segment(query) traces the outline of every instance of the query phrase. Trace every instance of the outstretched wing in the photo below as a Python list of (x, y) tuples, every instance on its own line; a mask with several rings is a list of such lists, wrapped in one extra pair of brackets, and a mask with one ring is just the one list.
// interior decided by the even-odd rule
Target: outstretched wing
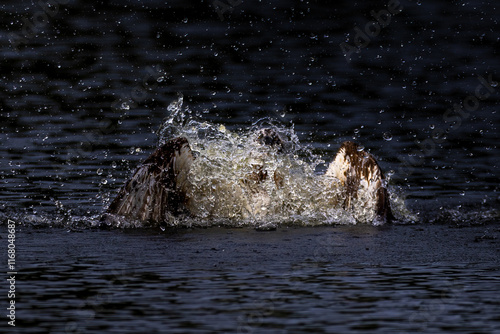
[(358, 145), (352, 142), (344, 142), (341, 146), (334, 160), (330, 165), (327, 171), (326, 175), (332, 176), (338, 179), (343, 186), (342, 193), (344, 200), (343, 205), (345, 209), (352, 209), (355, 201), (362, 198), (365, 200), (362, 205), (368, 205), (372, 208), (364, 208), (373, 210), (375, 214), (373, 224), (379, 224), (389, 221), (393, 218), (390, 206), (388, 193), (386, 188), (384, 175), (374, 157), (369, 153), (365, 151)]
[(127, 218), (144, 221), (163, 222), (168, 220), (169, 214), (176, 214), (184, 210), (185, 196), (185, 191), (187, 184), (187, 175), (194, 158), (186, 138), (178, 137), (169, 141), (152, 153), (135, 172), (131, 178), (126, 182), (108, 208), (107, 213), (123, 216)]

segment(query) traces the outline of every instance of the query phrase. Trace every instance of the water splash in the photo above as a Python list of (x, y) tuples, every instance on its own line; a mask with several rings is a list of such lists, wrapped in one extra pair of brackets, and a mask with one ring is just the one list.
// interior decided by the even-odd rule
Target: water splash
[[(267, 229), (279, 226), (305, 226), (343, 224), (355, 224), (360, 221), (373, 221), (373, 211), (366, 205), (372, 198), (362, 196), (356, 200), (354, 212), (342, 210), (339, 204), (340, 193), (337, 179), (317, 174), (318, 166), (329, 163), (313, 152), (312, 148), (300, 143), (292, 125), (288, 127), (271, 118), (259, 118), (247, 130), (229, 131), (225, 126), (206, 121), (201, 114), (191, 111), (184, 103), (183, 95), (179, 95), (167, 108), (169, 115), (164, 119), (157, 132), (159, 146), (175, 137), (181, 136), (187, 139), (196, 158), (188, 173), (188, 180), (192, 186), (187, 195), (189, 201), (197, 204), (190, 207), (192, 215), (173, 217), (163, 225), (184, 227), (221, 225), (234, 227), (251, 226)], [(100, 226), (99, 213), (94, 215), (77, 213), (56, 202), (58, 214), (48, 217), (38, 214), (19, 217), (20, 221), (33, 226), (52, 226), (67, 227), (71, 229)], [(390, 199), (394, 214), (399, 222), (408, 223), (419, 221), (419, 217), (408, 210), (402, 192), (389, 185)], [(259, 130), (270, 127), (281, 138), (283, 144), (278, 147), (259, 143)], [(127, 228), (152, 226), (151, 224), (121, 218), (114, 221), (111, 227)], [(102, 188), (100, 196), (105, 207), (113, 195)], [(97, 174), (102, 177), (103, 169), (98, 169)], [(111, 167), (116, 167), (116, 161)]]
[[(168, 106), (169, 116), (162, 122), (157, 133), (159, 146), (176, 137), (181, 136), (187, 139), (196, 158), (190, 168), (187, 178), (190, 185), (186, 194), (190, 216), (174, 219), (167, 225), (184, 226), (202, 225), (259, 226), (282, 224), (317, 225), (332, 224), (355, 224), (359, 222), (373, 222), (376, 214), (372, 208), (374, 199), (370, 194), (360, 195), (353, 203), (354, 211), (345, 211), (341, 207), (342, 196), (337, 178), (316, 173), (317, 167), (325, 162), (322, 158), (314, 154), (312, 149), (300, 143), (293, 127), (286, 127), (270, 118), (263, 118), (256, 121), (246, 130), (235, 132), (229, 131), (225, 126), (208, 122), (185, 106), (182, 95)], [(411, 215), (400, 196), (393, 194), (391, 198), (397, 219), (408, 221), (415, 221), (417, 217)], [(280, 145), (261, 145), (262, 128), (272, 129), (280, 138)], [(119, 221), (119, 226), (126, 226), (125, 222)]]

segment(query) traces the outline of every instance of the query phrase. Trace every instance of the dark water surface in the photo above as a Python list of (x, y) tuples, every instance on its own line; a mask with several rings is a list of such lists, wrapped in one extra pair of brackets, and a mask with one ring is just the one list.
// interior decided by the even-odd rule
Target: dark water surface
[(168, 333), (342, 333), (349, 332), (404, 333), (419, 332), (499, 333), (500, 329), (498, 288), (500, 283), (498, 260), (500, 252), (496, 238), (500, 237), (499, 228), (470, 227), (461, 229), (438, 226), (416, 226), (400, 225), (387, 227), (357, 226), (284, 228), (274, 232), (260, 232), (249, 229), (212, 229), (164, 232), (148, 230), (102, 231), (71, 233), (58, 229), (22, 230), (18, 243), (21, 273), (19, 277), (19, 331), (29, 333), (101, 332), (130, 333), (142, 332)]
[[(387, 8), (388, 1), (232, 1), (232, 6), (217, 10), (212, 1), (62, 1), (45, 7), (43, 1), (3, 1), (0, 7), (0, 49), (0, 217), (3, 225), (10, 219), (17, 221), (17, 331), (22, 332), (179, 332), (247, 333), (306, 332), (425, 332), (499, 333), (499, 164), (497, 143), (499, 131), (499, 5), (493, 1), (400, 1), (400, 13), (385, 19), (377, 36), (360, 37), (359, 29), (377, 29), (370, 14)], [(392, 190), (405, 196), (409, 206), (420, 219), (414, 224), (377, 228), (369, 226), (280, 227), (274, 232), (261, 233), (248, 229), (96, 231), (88, 227), (89, 218), (99, 214), (136, 165), (156, 147), (155, 130), (167, 114), (166, 107), (181, 93), (192, 110), (237, 132), (268, 116), (280, 125), (293, 126), (301, 141), (329, 161), (343, 140), (355, 140), (376, 156), (390, 177)], [(339, 44), (354, 45), (355, 38), (361, 47), (348, 62)], [(7, 250), (7, 229), (2, 227), (3, 250)], [(2, 255), (2, 267), (7, 268), (6, 255)], [(8, 328), (6, 316), (1, 328)]]

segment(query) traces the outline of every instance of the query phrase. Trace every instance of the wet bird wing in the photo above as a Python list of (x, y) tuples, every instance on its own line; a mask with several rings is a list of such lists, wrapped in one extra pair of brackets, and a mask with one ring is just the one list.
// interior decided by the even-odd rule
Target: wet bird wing
[(181, 136), (170, 140), (152, 153), (136, 170), (133, 175), (120, 190), (116, 197), (107, 209), (107, 213), (143, 221), (161, 222), (168, 221), (169, 217), (185, 210), (185, 194), (188, 180), (187, 176), (190, 166), (194, 160), (188, 141)]
[(375, 212), (375, 222), (383, 223), (392, 219), (392, 214), (389, 201), (389, 196), (386, 187), (386, 183), (384, 175), (375, 158), (369, 153), (363, 150), (358, 144), (347, 141), (342, 144), (334, 160), (330, 165), (327, 171), (326, 175), (335, 177), (339, 180), (343, 186), (342, 191), (344, 210), (352, 209), (355, 200), (363, 196), (371, 199), (372, 208)]

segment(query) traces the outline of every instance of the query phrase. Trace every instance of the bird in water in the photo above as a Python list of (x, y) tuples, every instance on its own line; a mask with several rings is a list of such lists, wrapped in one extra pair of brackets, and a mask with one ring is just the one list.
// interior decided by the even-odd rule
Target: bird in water
[[(193, 217), (202, 219), (253, 220), (262, 221), (272, 217), (279, 217), (283, 220), (307, 213), (321, 213), (321, 217), (338, 217), (339, 212), (349, 213), (355, 223), (383, 224), (393, 219), (385, 177), (375, 158), (356, 143), (348, 141), (342, 143), (335, 157), (328, 166), (326, 173), (319, 175), (308, 172), (307, 164), (298, 160), (292, 151), (293, 144), (274, 128), (262, 128), (254, 131), (237, 145), (230, 140), (222, 144), (215, 139), (201, 145), (181, 134), (165, 141), (140, 165), (122, 187), (107, 209), (101, 220), (109, 225), (125, 220), (154, 224), (175, 225), (176, 217)], [(224, 129), (227, 138), (237, 138)]]

